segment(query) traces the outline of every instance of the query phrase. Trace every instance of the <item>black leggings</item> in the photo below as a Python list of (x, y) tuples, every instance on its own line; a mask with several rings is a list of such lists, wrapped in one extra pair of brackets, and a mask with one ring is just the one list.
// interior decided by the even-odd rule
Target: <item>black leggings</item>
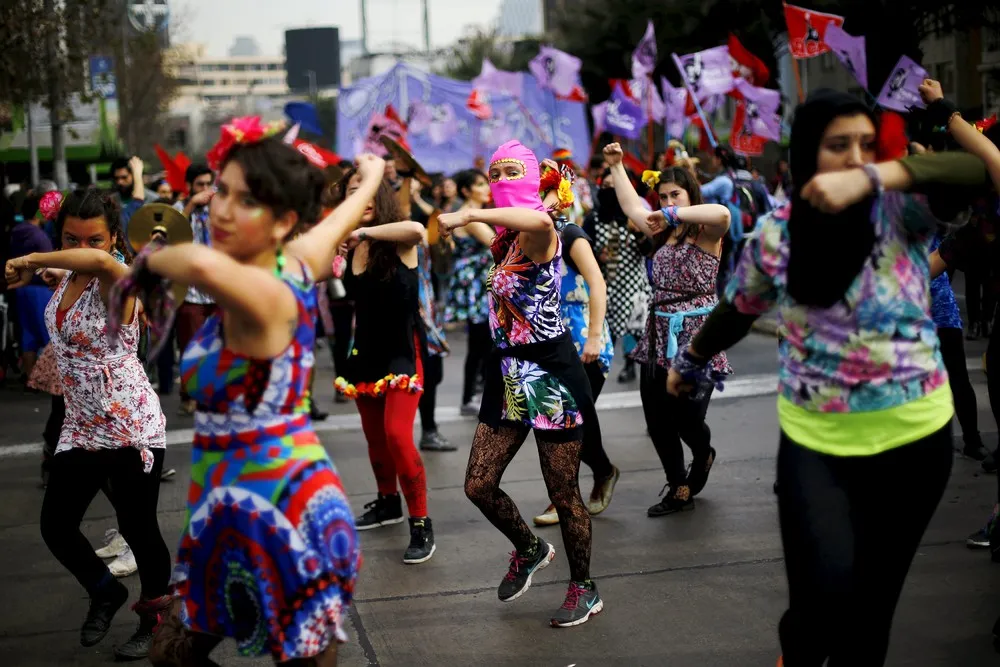
[(989, 272), (971, 271), (965, 271), (966, 302), (970, 327), (974, 324), (986, 325), (994, 319), (994, 311), (996, 307), (996, 299), (990, 284)]
[(879, 667), (884, 664), (894, 612), (914, 554), (943, 493), (953, 462), (950, 424), (930, 436), (877, 455), (852, 457), (824, 455), (797, 444), (782, 433), (778, 456), (778, 490), (779, 514), (789, 591), (789, 607), (780, 621), (779, 631), (785, 667), (819, 667), (829, 658), (828, 667)]
[(424, 378), (423, 392), (418, 405), (422, 430), (427, 433), (437, 432), (437, 424), (435, 419), (436, 399), (436, 390), (443, 377), (443, 358), (438, 355), (432, 355), (426, 349), (426, 345), (421, 351), (423, 364)]
[(172, 561), (157, 522), (157, 507), (160, 479), (165, 449), (153, 449), (154, 464), (150, 473), (143, 473), (141, 456), (136, 448), (127, 448), (90, 451), (75, 449), (57, 454), (52, 460), (51, 473), (42, 506), (40, 525), (42, 536), (51, 552), (91, 595), (111, 577), (109, 570), (79, 529), (85, 513), (98, 491), (109, 481), (114, 490), (112, 501), (115, 507), (120, 532), (133, 552), (138, 566), (143, 598), (149, 599), (166, 595)]
[(708, 459), (712, 432), (705, 421), (712, 391), (699, 401), (671, 396), (666, 390), (667, 371), (658, 365), (652, 369), (644, 363), (640, 373), (640, 396), (648, 431), (665, 472), (668, 484), (673, 489), (687, 485), (687, 477), (682, 440), (691, 449), (693, 456)]
[(462, 405), (471, 402), (476, 388), (477, 378), (485, 361), (492, 349), (492, 341), (489, 324), (485, 323), (468, 323), (468, 345), (464, 368), (464, 375), (462, 397)]
[[(515, 503), (500, 487), (501, 476), (526, 439), (530, 429), (520, 424), (506, 423), (496, 430), (480, 422), (475, 433), (465, 478), (465, 493), (491, 523), (511, 541), (517, 551), (523, 552), (533, 545), (534, 535), (522, 518)], [(551, 503), (556, 507), (572, 580), (579, 582), (590, 579), (591, 523), (589, 514), (580, 495), (577, 478), (579, 469), (581, 441), (550, 441), (545, 431), (535, 430), (541, 469)]]
[[(585, 419), (583, 427), (584, 431), (580, 459), (592, 470), (595, 480), (608, 478), (613, 473), (613, 467), (603, 447), (601, 430), (599, 422), (593, 419)], [(583, 365), (589, 380), (594, 401), (596, 401), (601, 392), (606, 379), (597, 361)]]
[(938, 328), (938, 332), (942, 357), (947, 371), (953, 396), (956, 414), (962, 430), (965, 443), (973, 446), (982, 444), (978, 428), (978, 412), (976, 395), (969, 377), (964, 346), (963, 330), (957, 328)]

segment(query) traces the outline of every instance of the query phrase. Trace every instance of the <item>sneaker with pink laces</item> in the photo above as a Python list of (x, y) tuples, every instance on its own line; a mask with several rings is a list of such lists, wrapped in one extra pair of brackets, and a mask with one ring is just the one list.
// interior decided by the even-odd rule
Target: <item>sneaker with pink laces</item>
[(564, 603), (551, 619), (551, 627), (570, 627), (580, 625), (588, 621), (590, 617), (599, 613), (603, 610), (603, 602), (599, 595), (596, 585), (592, 581), (582, 582), (576, 582), (570, 581)]
[(547, 566), (555, 558), (555, 550), (552, 545), (536, 537), (535, 543), (530, 551), (522, 555), (515, 551), (511, 553), (509, 571), (498, 587), (498, 598), (502, 601), (507, 602), (515, 600), (530, 588), (533, 574)]

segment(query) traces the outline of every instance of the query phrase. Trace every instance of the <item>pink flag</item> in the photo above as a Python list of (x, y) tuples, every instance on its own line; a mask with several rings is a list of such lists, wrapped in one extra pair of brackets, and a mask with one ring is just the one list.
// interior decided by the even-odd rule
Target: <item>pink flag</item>
[(679, 57), (687, 85), (699, 100), (711, 95), (720, 95), (729, 93), (733, 88), (734, 84), (733, 69), (728, 46), (720, 46)]
[(523, 90), (523, 75), (518, 72), (509, 72), (497, 69), (490, 60), (484, 58), (480, 75), (471, 81), (475, 88), (487, 93), (497, 93), (509, 95), (517, 99), (521, 99)]
[(655, 68), (657, 57), (657, 51), (655, 33), (652, 20), (648, 20), (646, 31), (642, 39), (636, 47), (632, 55), (632, 79), (644, 79), (651, 76)]
[(781, 140), (781, 120), (777, 113), (781, 103), (781, 96), (779, 90), (757, 87), (753, 86), (743, 79), (738, 79), (735, 84), (735, 89), (740, 95), (744, 102), (744, 133), (777, 141)]
[(566, 97), (572, 95), (579, 82), (579, 74), (581, 66), (581, 60), (567, 53), (549, 46), (542, 46), (538, 55), (529, 62), (529, 69), (536, 79), (541, 88), (552, 90), (557, 96)]
[(865, 36), (853, 36), (844, 31), (840, 25), (831, 22), (827, 26), (823, 37), (823, 41), (860, 84), (863, 88), (868, 89), (866, 59)]
[(669, 137), (678, 138), (682, 136), (687, 124), (686, 110), (688, 93), (684, 87), (673, 87), (666, 78), (660, 78), (663, 89), (664, 107), (664, 113), (662, 120)]

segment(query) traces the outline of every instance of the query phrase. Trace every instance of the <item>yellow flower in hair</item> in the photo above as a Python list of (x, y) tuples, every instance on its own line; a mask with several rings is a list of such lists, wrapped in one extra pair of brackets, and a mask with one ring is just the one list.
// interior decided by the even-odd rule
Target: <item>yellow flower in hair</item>
[(659, 171), (646, 170), (642, 172), (641, 181), (651, 189), (656, 187), (659, 183), (661, 172)]
[(572, 185), (568, 179), (562, 179), (559, 184), (557, 194), (560, 209), (565, 209), (572, 205), (575, 199), (572, 189)]

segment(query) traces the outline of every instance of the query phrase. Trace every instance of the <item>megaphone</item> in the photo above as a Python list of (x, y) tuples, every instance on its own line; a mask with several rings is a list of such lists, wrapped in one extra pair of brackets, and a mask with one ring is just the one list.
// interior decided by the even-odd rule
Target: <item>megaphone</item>
[[(168, 245), (174, 245), (193, 242), (194, 238), (190, 221), (179, 211), (167, 204), (151, 203), (144, 205), (133, 214), (128, 223), (128, 241), (134, 251), (139, 252), (156, 236)], [(171, 287), (177, 306), (183, 303), (187, 292), (187, 285), (174, 282)]]

